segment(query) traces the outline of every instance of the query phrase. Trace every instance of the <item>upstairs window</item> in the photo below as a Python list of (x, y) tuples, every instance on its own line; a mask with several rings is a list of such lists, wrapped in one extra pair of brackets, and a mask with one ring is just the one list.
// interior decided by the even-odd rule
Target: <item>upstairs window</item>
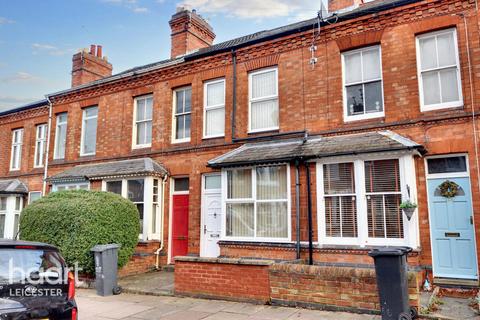
[(427, 111), (446, 108), (463, 106), (461, 80), (456, 29), (449, 29), (441, 31), (425, 34), (417, 37), (417, 62), (420, 93), (421, 111)]
[(47, 129), (47, 125), (45, 124), (40, 124), (42, 125), (37, 125), (36, 130), (35, 154), (34, 161), (34, 167), (39, 168), (39, 167), (43, 167), (44, 163), (44, 159), (46, 143)]
[(204, 85), (204, 138), (224, 137), (225, 125), (225, 79), (206, 82)]
[(83, 111), (82, 132), (81, 147), (81, 151), (80, 155), (82, 156), (95, 155), (96, 151), (97, 124), (98, 114), (98, 106), (86, 108)]
[(65, 157), (65, 152), (67, 132), (67, 113), (65, 112), (66, 113), (61, 113), (56, 116), (56, 123), (55, 140), (54, 159), (64, 159)]
[(344, 113), (346, 121), (368, 119), (384, 116), (382, 71), (380, 46), (374, 46), (342, 53), (343, 66), (344, 96)]
[(191, 128), (191, 98), (192, 92), (191, 87), (185, 87), (174, 91), (174, 106), (173, 129), (173, 137), (174, 143), (183, 142), (189, 142), (191, 133), (190, 126)]
[(11, 158), (10, 169), (13, 170), (19, 170), (21, 166), (22, 149), (23, 141), (23, 135), (24, 131), (23, 128), (21, 129), (17, 129), (12, 131), (12, 141)]
[(253, 72), (249, 74), (249, 132), (256, 132), (273, 130), (277, 130), (279, 127), (279, 110), (278, 87), (278, 68), (271, 68)]
[(134, 121), (134, 148), (150, 147), (152, 139), (152, 120), (153, 100), (153, 96), (148, 96), (139, 97), (135, 98)]

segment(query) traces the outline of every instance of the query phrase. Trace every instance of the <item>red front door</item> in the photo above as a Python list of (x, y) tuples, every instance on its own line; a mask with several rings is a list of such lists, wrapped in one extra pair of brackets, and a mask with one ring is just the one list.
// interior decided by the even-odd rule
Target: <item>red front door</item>
[(189, 201), (189, 194), (183, 194), (181, 195), (173, 195), (172, 199), (173, 203), (173, 209), (172, 216), (173, 214), (172, 225), (172, 262), (174, 262), (174, 256), (185, 256), (188, 252), (188, 223)]

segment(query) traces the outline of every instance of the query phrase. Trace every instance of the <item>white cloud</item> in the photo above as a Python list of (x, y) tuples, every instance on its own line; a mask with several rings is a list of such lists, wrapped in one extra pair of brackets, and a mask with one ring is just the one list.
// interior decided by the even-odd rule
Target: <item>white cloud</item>
[(20, 71), (11, 75), (1, 78), (0, 77), (0, 82), (5, 83), (35, 83), (41, 81), (41, 78), (38, 77), (27, 72)]
[(49, 55), (56, 56), (60, 56), (68, 54), (72, 54), (74, 51), (73, 49), (63, 49), (49, 44), (39, 43), (33, 43), (32, 46), (33, 50), (33, 54), (35, 55), (41, 52), (45, 52)]
[(0, 17), (0, 25), (9, 24), (14, 23), (14, 21), (6, 18), (4, 17)]
[(149, 8), (145, 7), (139, 5), (138, 0), (100, 0), (101, 2), (113, 4), (122, 6), (126, 8), (135, 13), (149, 13)]
[(227, 16), (235, 17), (243, 19), (256, 19), (286, 17), (290, 20), (295, 20), (315, 17), (320, 7), (320, 2), (311, 0), (244, 0), (240, 1), (236, 0), (183, 0), (179, 5), (197, 9), (200, 14), (223, 14)]
[(144, 7), (137, 7), (133, 9), (133, 12), (138, 13), (145, 13), (149, 12), (148, 8)]

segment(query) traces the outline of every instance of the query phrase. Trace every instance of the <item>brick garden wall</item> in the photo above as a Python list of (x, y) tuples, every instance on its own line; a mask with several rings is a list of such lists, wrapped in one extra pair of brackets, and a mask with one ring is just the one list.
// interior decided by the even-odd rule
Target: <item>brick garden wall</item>
[[(272, 304), (321, 309), (341, 310), (366, 313), (379, 312), (380, 307), (376, 283), (376, 277), (374, 269), (337, 267), (312, 266), (300, 264), (280, 264), (271, 265), (269, 275), (271, 290), (271, 300)], [(419, 300), (420, 280), (417, 273), (409, 273), (409, 280), (410, 305), (419, 307)]]
[[(371, 268), (359, 268), (312, 266), (302, 264), (284, 263), (275, 263), (269, 260), (218, 258), (177, 257), (175, 269), (175, 294), (180, 295), (242, 301), (246, 300), (261, 303), (270, 303), (278, 305), (297, 306), (319, 309), (341, 310), (364, 313), (378, 313), (380, 309), (377, 291), (375, 270)], [(419, 273), (410, 272), (409, 277), (409, 283), (410, 305), (419, 307), (419, 293), (421, 281)]]
[(118, 276), (123, 277), (147, 272), (155, 270), (156, 258), (155, 252), (160, 246), (160, 241), (149, 241), (147, 242), (141, 242), (136, 245), (135, 251), (133, 255), (129, 261), (123, 268), (118, 271)]
[(260, 303), (267, 303), (270, 299), (269, 266), (273, 261), (261, 260), (219, 259), (188, 257), (177, 257), (175, 261), (175, 294), (189, 296), (253, 302)]

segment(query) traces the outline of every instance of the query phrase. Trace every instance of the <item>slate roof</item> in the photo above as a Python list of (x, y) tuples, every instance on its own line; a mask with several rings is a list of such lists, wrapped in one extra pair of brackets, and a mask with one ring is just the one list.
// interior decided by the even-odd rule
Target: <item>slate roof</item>
[[(79, 86), (50, 94), (47, 96), (52, 97), (76, 91), (85, 88), (91, 87), (124, 78), (180, 64), (184, 62), (219, 53), (261, 42), (281, 37), (286, 35), (310, 30), (318, 25), (318, 18), (311, 19), (268, 30), (265, 30), (237, 38), (213, 45), (188, 54), (182, 57), (178, 57), (173, 59), (168, 59), (132, 68), (117, 74)], [(335, 18), (330, 18), (339, 22), (357, 18), (361, 16), (380, 12), (413, 3), (422, 1), (424, 0), (378, 0), (371, 3), (366, 3), (359, 7), (349, 11), (338, 13)], [(322, 26), (333, 23), (329, 20), (321, 23)]]
[(246, 144), (217, 158), (211, 160), (207, 163), (211, 167), (223, 167), (284, 162), (288, 162), (298, 159), (309, 159), (370, 153), (409, 150), (417, 150), (421, 153), (426, 152), (422, 145), (390, 131), (381, 131), (379, 132), (373, 132), (336, 136), (323, 137), (319, 136), (311, 136), (304, 141), (303, 139), (292, 139), (274, 142), (254, 143)]
[(65, 171), (46, 179), (51, 182), (61, 182), (93, 180), (99, 180), (108, 178), (146, 175), (163, 176), (167, 175), (167, 170), (161, 165), (150, 158), (141, 158), (135, 159), (117, 161), (83, 165), (78, 165)]
[(39, 107), (46, 106), (48, 105), (48, 101), (46, 99), (42, 99), (44, 100), (41, 100), (29, 103), (18, 107), (14, 107), (0, 111), (0, 117), (13, 113), (35, 108)]
[(0, 193), (5, 194), (26, 194), (28, 193), (28, 189), (26, 185), (21, 181), (17, 179), (10, 179), (6, 180), (0, 180)]

